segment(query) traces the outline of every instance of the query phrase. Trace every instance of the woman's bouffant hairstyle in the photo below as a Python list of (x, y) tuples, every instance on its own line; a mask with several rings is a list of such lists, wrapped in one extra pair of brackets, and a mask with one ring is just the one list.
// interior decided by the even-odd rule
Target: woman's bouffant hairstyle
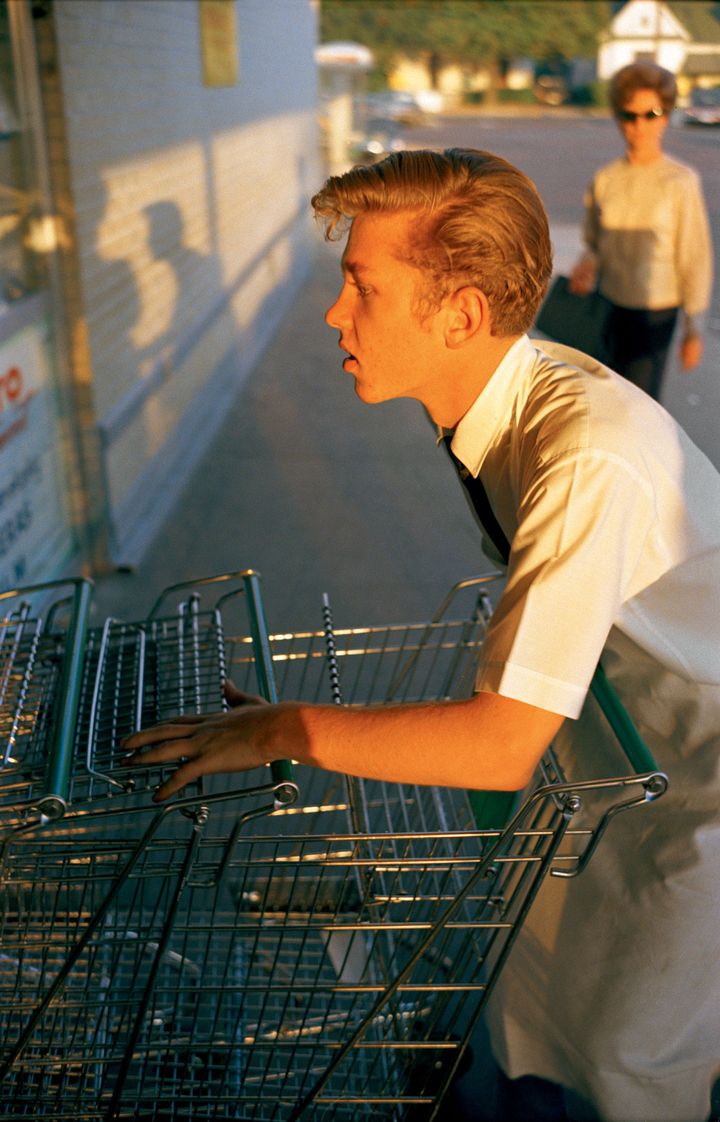
[(552, 255), (546, 212), (533, 182), (510, 163), (488, 152), (470, 149), (450, 149), (440, 152), (422, 150), (397, 152), (373, 165), (354, 167), (343, 175), (331, 177), (311, 201), (316, 214), (324, 221), (327, 240), (338, 240), (356, 216), (374, 212), (406, 212), (418, 216), (402, 258), (426, 274), (427, 280), (419, 296), (419, 312), (426, 315), (438, 308), (444, 298), (459, 287), (472, 284), (485, 293), (490, 305), (493, 334), (499, 337), (524, 333), (532, 325), (552, 272)]
[(612, 110), (615, 115), (624, 108), (635, 92), (641, 89), (648, 89), (657, 93), (665, 113), (669, 114), (675, 106), (677, 98), (677, 83), (674, 75), (666, 69), (651, 61), (639, 61), (623, 67), (615, 73), (610, 82), (609, 97)]

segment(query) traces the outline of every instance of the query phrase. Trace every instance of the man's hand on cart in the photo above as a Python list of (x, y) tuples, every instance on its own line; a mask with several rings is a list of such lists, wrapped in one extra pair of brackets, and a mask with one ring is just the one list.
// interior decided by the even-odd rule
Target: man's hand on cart
[[(210, 714), (178, 716), (132, 735), (123, 742), (123, 748), (130, 753), (123, 761), (124, 766), (151, 765), (182, 760), (177, 770), (155, 792), (153, 800), (160, 803), (202, 775), (245, 771), (262, 766), (283, 754), (279, 746), (275, 747), (279, 710), (293, 710), (292, 702), (272, 707), (260, 696), (243, 692), (228, 679), (224, 687), (224, 696), (231, 709)], [(298, 722), (296, 735), (303, 735)]]

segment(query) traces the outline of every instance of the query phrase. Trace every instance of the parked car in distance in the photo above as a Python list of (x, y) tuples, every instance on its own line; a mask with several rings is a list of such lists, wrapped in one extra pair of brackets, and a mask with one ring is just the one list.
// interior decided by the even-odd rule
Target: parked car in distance
[(439, 90), (418, 90), (413, 95), (421, 112), (431, 116), (442, 113), (445, 105), (445, 100), (443, 95)]
[(404, 149), (406, 145), (397, 121), (388, 118), (376, 117), (367, 120), (361, 133), (354, 136), (350, 146), (350, 154), (353, 162), (366, 164), (373, 163), (391, 153)]
[(689, 104), (685, 108), (683, 112), (683, 120), (685, 124), (693, 125), (716, 126), (720, 125), (720, 86), (711, 88), (696, 88), (691, 92)]
[(419, 125), (424, 122), (425, 114), (414, 94), (406, 91), (386, 90), (381, 92), (368, 94), (365, 99), (365, 108), (369, 117), (390, 119), (407, 126)]
[(534, 97), (538, 102), (551, 106), (558, 106), (566, 102), (569, 96), (568, 86), (565, 78), (561, 75), (541, 74), (536, 78), (533, 88)]

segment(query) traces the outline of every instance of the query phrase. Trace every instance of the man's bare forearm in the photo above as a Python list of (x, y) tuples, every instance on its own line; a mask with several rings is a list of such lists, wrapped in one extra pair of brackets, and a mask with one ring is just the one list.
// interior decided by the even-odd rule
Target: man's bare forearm
[(246, 771), (277, 758), (289, 758), (320, 768), (374, 779), (455, 787), (511, 790), (523, 788), (530, 778), (543, 751), (560, 727), (563, 717), (495, 694), (481, 693), (468, 700), (355, 708), (287, 703), (276, 706), (248, 706), (207, 717), (180, 718), (130, 736), (125, 746), (136, 753), (129, 763), (186, 761), (159, 791), (160, 800), (202, 774)]
[(302, 761), (320, 767), (376, 779), (446, 786), (508, 790), (523, 788), (532, 776), (540, 756), (563, 719), (524, 704), (486, 693), (464, 701), (374, 707), (349, 710), (330, 707), (301, 707), (301, 719), (306, 732), (307, 757)]

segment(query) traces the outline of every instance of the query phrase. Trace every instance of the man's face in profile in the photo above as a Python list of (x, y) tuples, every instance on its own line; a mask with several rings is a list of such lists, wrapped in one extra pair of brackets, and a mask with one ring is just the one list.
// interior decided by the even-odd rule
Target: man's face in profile
[(340, 332), (339, 346), (348, 353), (342, 368), (354, 377), (356, 393), (364, 402), (374, 403), (404, 396), (424, 401), (432, 398), (432, 387), (438, 377), (438, 365), (433, 357), (440, 342), (438, 311), (421, 319), (418, 308), (424, 277), (419, 269), (407, 263), (405, 251), (418, 216), (408, 212), (361, 213), (353, 222), (342, 261), (343, 284), (339, 297), (326, 314), (326, 322)]

